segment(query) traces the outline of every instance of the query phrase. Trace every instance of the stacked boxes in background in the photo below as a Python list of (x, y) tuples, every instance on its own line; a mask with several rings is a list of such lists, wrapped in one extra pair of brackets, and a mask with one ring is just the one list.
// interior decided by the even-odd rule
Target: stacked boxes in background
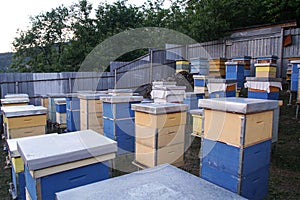
[(90, 129), (95, 131), (101, 134), (103, 134), (103, 113), (102, 102), (99, 97), (109, 96), (110, 95), (106, 94), (108, 92), (104, 92), (102, 93), (82, 93), (78, 94), (78, 98), (80, 99), (80, 130), (85, 130)]
[(116, 142), (105, 137), (91, 130), (84, 130), (86, 131), (81, 131), (62, 134), (51, 134), (24, 140), (18, 141), (17, 148), (24, 163), (24, 170), (26, 185), (26, 195), (30, 200), (47, 199), (55, 199), (55, 193), (61, 191), (107, 179), (110, 177), (110, 166), (109, 161), (115, 158), (115, 153), (117, 150), (117, 146)]
[(153, 82), (152, 90), (151, 92), (151, 96), (154, 100), (155, 103), (182, 103), (184, 99), (184, 97), (186, 86), (176, 86), (176, 82)]
[(203, 75), (208, 75), (209, 73), (209, 63), (207, 58), (192, 58), (191, 60), (190, 58), (191, 68), (191, 72), (189, 73)]
[(65, 94), (59, 93), (49, 93), (48, 95), (47, 93), (48, 99), (48, 118), (49, 122), (53, 124), (57, 122), (56, 117), (56, 105), (54, 99), (59, 98), (65, 98), (66, 96)]
[(139, 103), (143, 100), (143, 96), (111, 96), (109, 97), (102, 97), (101, 99), (103, 103), (103, 122), (104, 128), (103, 126), (105, 136), (114, 140), (117, 141), (118, 147), (118, 155), (127, 153), (134, 152), (134, 143), (135, 131), (134, 127), (135, 119), (134, 111), (131, 110), (131, 105), (135, 103)]
[(176, 60), (176, 73), (183, 72), (181, 71), (190, 72), (190, 67), (191, 69), (190, 62), (186, 60)]
[(226, 68), (226, 80), (230, 80), (237, 81), (237, 88), (240, 89), (243, 87), (244, 81), (244, 64), (237, 62), (225, 62)]
[(237, 81), (235, 80), (227, 80), (219, 78), (210, 78), (209, 77), (207, 86), (208, 88), (209, 98), (215, 98), (230, 97), (234, 97), (236, 96), (237, 86)]
[(60, 128), (66, 128), (66, 99), (64, 98), (58, 98), (54, 99), (54, 100), (56, 107), (56, 122), (59, 124)]
[(206, 98), (207, 96), (208, 98), (208, 91), (207, 86), (208, 80), (208, 76), (199, 75), (195, 75), (193, 76), (194, 80), (194, 92), (197, 93), (204, 93)]
[(80, 99), (78, 98), (78, 94), (74, 93), (71, 93), (66, 95), (66, 115), (67, 131), (71, 132), (80, 130)]
[(225, 77), (225, 62), (228, 60), (225, 58), (218, 58), (214, 59), (210, 59), (209, 62), (209, 76), (218, 77), (226, 78)]
[(204, 130), (200, 154), (200, 176), (205, 179), (222, 187), (250, 199), (262, 199), (266, 197), (268, 192), (268, 180), (270, 161), (272, 131), (273, 115), (273, 110), (278, 108), (278, 101), (256, 99), (240, 98), (232, 97), (234, 98), (212, 99), (207, 99), (199, 100), (199, 107), (203, 107), (205, 120), (204, 125)]
[(6, 138), (9, 139), (38, 135), (45, 134), (46, 118), (47, 109), (41, 106), (38, 106), (29, 105), (25, 106), (18, 106), (2, 107), (1, 109), (3, 113), (4, 130)]
[(153, 167), (161, 164), (168, 163), (180, 166), (184, 163), (184, 142), (187, 105), (170, 103), (163, 104), (159, 103), (150, 103), (148, 104), (136, 104), (132, 105), (132, 108), (135, 112), (135, 128), (136, 132), (135, 149), (135, 164), (142, 168)]
[[(77, 200), (88, 199), (98, 200), (107, 199), (119, 200), (132, 199), (210, 199), (234, 199), (239, 200), (244, 198), (229, 191), (214, 185), (204, 180), (186, 172), (173, 166), (167, 164), (140, 171), (130, 174), (113, 178), (109, 180), (100, 182), (82, 187), (56, 193), (56, 200), (62, 200), (79, 199)], [(117, 185), (118, 189), (112, 191)]]
[(244, 76), (246, 77), (250, 76), (251, 60), (252, 59), (251, 56), (246, 56), (242, 57), (238, 57), (232, 58), (233, 63), (234, 62), (237, 62), (243, 64), (244, 64)]
[(258, 77), (276, 78), (277, 68), (277, 60), (278, 58), (279, 57), (271, 55), (273, 56), (262, 57), (258, 57), (256, 58), (255, 71), (255, 76)]

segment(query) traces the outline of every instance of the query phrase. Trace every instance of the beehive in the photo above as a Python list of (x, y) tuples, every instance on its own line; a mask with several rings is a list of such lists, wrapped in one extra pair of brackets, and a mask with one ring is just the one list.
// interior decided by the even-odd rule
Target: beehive
[(225, 62), (228, 60), (225, 58), (217, 58), (215, 59), (210, 59), (209, 62), (209, 76), (224, 77), (225, 77)]
[(202, 109), (193, 109), (195, 110), (190, 110), (191, 116), (192, 114), (193, 120), (192, 124), (193, 126), (193, 130), (192, 135), (197, 137), (201, 137), (203, 135), (204, 119), (204, 110)]
[(237, 88), (242, 88), (244, 83), (244, 64), (236, 62), (225, 62), (226, 68), (226, 80), (232, 80), (237, 81)]
[(191, 68), (191, 73), (194, 74), (204, 75), (208, 75), (209, 71), (209, 63), (207, 58), (192, 58), (191, 60), (190, 58)]
[(109, 178), (109, 160), (114, 159), (117, 148), (116, 142), (109, 139), (91, 130), (87, 130), (62, 134), (50, 134), (45, 137), (38, 137), (18, 142), (18, 150), (24, 162), (24, 168), (26, 187), (28, 194), (32, 200), (43, 199), (55, 199), (55, 194), (56, 192), (77, 187), (103, 180)]
[(210, 98), (214, 98), (231, 97), (235, 97), (236, 95), (237, 85), (237, 81), (232, 80), (228, 80), (217, 78), (209, 78), (208, 80), (208, 84), (207, 84), (209, 96)]
[(135, 127), (136, 131), (135, 150), (135, 162), (138, 166), (151, 167), (166, 163), (170, 163), (179, 166), (183, 164), (185, 128), (186, 120), (186, 115), (187, 105), (181, 104), (174, 104), (170, 103), (166, 104), (152, 103), (147, 104), (136, 104), (132, 105), (132, 109), (135, 110)]
[(184, 99), (184, 97), (186, 86), (178, 86), (174, 85), (177, 83), (173, 82), (153, 82), (152, 90), (151, 92), (151, 96), (155, 103), (182, 103)]
[(28, 94), (7, 94), (3, 97), (6, 99), (15, 98), (28, 98), (29, 100), (29, 98)]
[(273, 120), (273, 111), (278, 108), (278, 101), (272, 100), (252, 99), (231, 97), (233, 98), (211, 99), (207, 99), (199, 100), (199, 107), (204, 108), (204, 131), (200, 153), (200, 176), (205, 179), (238, 194), (250, 199), (261, 199), (265, 198), (268, 192), (268, 177), (271, 147)]
[[(82, 187), (56, 193), (56, 200), (66, 200), (73, 199), (71, 200), (92, 199), (96, 200), (105, 199), (123, 200), (126, 199), (199, 199), (200, 197), (203, 199), (234, 199), (238, 200), (244, 198), (229, 191), (215, 185), (175, 167), (166, 164), (152, 168), (117, 177), (106, 181), (102, 181), (97, 183)], [(115, 187), (117, 184), (119, 189), (112, 191), (110, 189)]]
[(66, 95), (66, 116), (67, 130), (71, 132), (80, 130), (80, 100), (77, 96), (79, 95), (75, 93), (71, 93)]
[(104, 135), (118, 142), (118, 155), (130, 152), (134, 152), (134, 143), (135, 131), (134, 127), (135, 119), (134, 111), (131, 110), (131, 105), (135, 103), (140, 103), (144, 97), (141, 96), (113, 96), (109, 97), (102, 97), (101, 99), (103, 102), (103, 113)]
[(194, 92), (197, 93), (204, 93), (206, 98), (207, 96), (208, 98), (208, 90), (207, 88), (208, 76), (198, 75), (193, 75), (194, 81)]
[(80, 99), (80, 129), (83, 130), (91, 129), (101, 134), (103, 134), (103, 113), (102, 102), (99, 97), (109, 96), (111, 96), (107, 94), (97, 93), (92, 94), (90, 93), (87, 93), (83, 94), (78, 94), (78, 98)]
[[(10, 139), (6, 140), (6, 141), (8, 148), (8, 155), (12, 164), (12, 183), (10, 190), (12, 197), (17, 197), (17, 199), (26, 199), (25, 189), (26, 183), (25, 185), (24, 165), (24, 163), (22, 159), (20, 154), (17, 149), (17, 142), (20, 141), (30, 139), (36, 137), (40, 137), (42, 136), (32, 136), (30, 137), (18, 138), (14, 139)], [(48, 135), (43, 135), (42, 137), (48, 137)]]
[(190, 72), (190, 62), (186, 60), (176, 60), (176, 73), (178, 73), (182, 71)]
[(56, 107), (56, 122), (62, 127), (66, 127), (66, 99), (64, 98), (58, 98), (54, 99), (54, 100)]
[(4, 118), (3, 119), (5, 126), (6, 138), (10, 139), (29, 136), (45, 134), (46, 117), (47, 109), (41, 106), (37, 106), (30, 105), (26, 106), (20, 106), (2, 107), (1, 109), (3, 113)]
[(250, 56), (245, 56), (243, 57), (238, 57), (232, 58), (233, 63), (234, 62), (237, 62), (243, 64), (244, 64), (244, 70), (250, 70), (251, 62), (252, 57)]
[(257, 63), (259, 64), (255, 64), (255, 73), (256, 77), (269, 78), (276, 78), (277, 65), (273, 64), (265, 63)]
[(28, 105), (29, 101), (29, 98), (4, 98), (6, 99), (1, 99), (1, 101), (2, 107), (13, 106), (24, 106)]
[(192, 109), (194, 109), (198, 108), (198, 101), (199, 99), (203, 99), (205, 94), (205, 93), (188, 92), (187, 92), (184, 94), (184, 98), (183, 103), (187, 105), (188, 105), (188, 111)]
[(54, 99), (59, 98), (65, 98), (66, 96), (66, 94), (60, 93), (49, 93), (48, 95), (47, 93), (48, 101), (48, 120), (52, 123), (53, 123), (57, 122), (56, 117), (56, 106), (54, 100)]

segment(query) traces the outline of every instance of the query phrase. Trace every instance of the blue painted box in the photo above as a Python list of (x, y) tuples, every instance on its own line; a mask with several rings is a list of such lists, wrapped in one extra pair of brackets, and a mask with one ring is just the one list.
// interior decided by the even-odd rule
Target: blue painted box
[(141, 103), (139, 102), (133, 102), (113, 104), (105, 102), (103, 102), (103, 116), (106, 117), (114, 119), (130, 118), (134, 117), (134, 111), (131, 110), (131, 105), (135, 103)]
[(17, 199), (20, 200), (24, 200), (26, 199), (25, 188), (26, 183), (25, 182), (25, 177), (24, 172), (22, 172), (16, 173), (14, 168), (12, 165), (12, 174), (13, 188), (10, 188), (10, 192), (12, 195), (13, 196), (17, 196)]
[(135, 148), (135, 129), (134, 118), (130, 119), (119, 120), (115, 120), (108, 118), (103, 117), (104, 129), (104, 135), (109, 138), (114, 140), (117, 141), (118, 147), (117, 155), (118, 154), (119, 155), (124, 153), (133, 152), (134, 152)]
[(291, 82), (290, 90), (293, 92), (297, 92), (298, 90), (298, 79), (292, 79)]
[(265, 92), (259, 92), (249, 91), (248, 89), (248, 98), (263, 99), (275, 100), (279, 100), (279, 92), (269, 92), (271, 93)]
[(193, 76), (194, 80), (194, 86), (198, 86), (203, 87), (207, 86), (208, 80), (208, 76), (199, 75), (195, 75)]
[(67, 110), (67, 117), (66, 121), (67, 125), (67, 130), (71, 132), (73, 131), (77, 131), (80, 130), (80, 111), (75, 111)]
[(17, 147), (24, 162), (25, 169), (24, 170), (25, 174), (26, 188), (32, 200), (43, 199), (55, 199), (55, 192), (57, 192), (95, 182), (109, 178), (110, 174), (109, 172), (110, 166), (108, 161), (114, 159), (117, 148), (116, 142), (91, 130), (84, 130), (86, 131), (81, 131), (62, 134), (49, 134), (20, 141), (17, 142)]
[(243, 64), (236, 62), (226, 62), (226, 80), (237, 80), (237, 86), (238, 88), (242, 88), (243, 87), (244, 79), (244, 64)]
[(49, 93), (51, 94), (47, 94), (48, 98), (48, 118), (52, 123), (56, 122), (56, 105), (54, 100), (57, 98), (65, 98), (66, 94), (58, 93)]
[(76, 97), (72, 96), (74, 97), (69, 97), (71, 96), (67, 97), (66, 98), (66, 103), (67, 109), (72, 110), (80, 110), (80, 99)]
[(236, 91), (234, 90), (230, 91), (223, 92), (225, 91), (223, 91), (213, 92), (209, 94), (209, 98), (220, 98), (231, 97), (235, 97), (236, 95)]
[(204, 93), (200, 93), (188, 92), (189, 93), (185, 93), (185, 97), (183, 103), (187, 105), (188, 105), (188, 110), (195, 109), (199, 108), (198, 107), (198, 101), (199, 99), (203, 99), (204, 95), (205, 95)]
[(200, 157), (200, 176), (205, 179), (238, 194), (250, 199), (262, 199), (267, 196), (268, 188), (268, 179), (271, 145), (271, 140), (266, 141), (246, 148), (239, 148), (219, 142), (203, 139), (202, 142)]
[(56, 104), (56, 112), (61, 113), (66, 113), (66, 104)]
[(251, 71), (249, 70), (244, 70), (244, 77), (248, 77), (251, 76)]

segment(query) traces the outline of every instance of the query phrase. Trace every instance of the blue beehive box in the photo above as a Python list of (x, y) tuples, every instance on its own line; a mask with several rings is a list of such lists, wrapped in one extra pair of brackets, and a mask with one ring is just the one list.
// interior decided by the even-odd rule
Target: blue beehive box
[(244, 64), (236, 62), (225, 62), (226, 68), (226, 80), (236, 80), (237, 82), (237, 86), (238, 88), (242, 88), (243, 87), (244, 79)]
[(59, 113), (66, 113), (66, 99), (64, 98), (56, 98), (58, 99), (54, 99), (55, 104), (56, 108), (56, 112)]
[(194, 59), (190, 59), (191, 67), (191, 73), (194, 74), (207, 75), (209, 72), (209, 63), (207, 58), (192, 58)]
[(79, 94), (73, 93), (66, 95), (66, 112), (67, 116), (66, 117), (67, 125), (67, 129), (69, 132), (76, 131), (80, 130), (80, 99), (76, 96)]
[(200, 99), (204, 99), (202, 98), (206, 95), (203, 93), (198, 93), (190, 92), (186, 92), (185, 95), (183, 103), (187, 105), (188, 105), (188, 110), (195, 109), (199, 108), (198, 107), (198, 100)]
[(297, 92), (298, 90), (299, 73), (299, 69), (298, 66), (300, 66), (300, 60), (294, 60), (289, 62), (292, 64), (292, 69), (291, 82), (291, 86), (290, 90), (293, 92)]
[[(110, 199), (118, 200), (131, 199), (198, 199), (234, 199), (238, 200), (244, 198), (240, 196), (193, 175), (175, 167), (167, 164), (136, 172), (85, 186), (57, 193), (55, 198), (58, 200), (66, 200), (73, 199), (71, 200), (91, 199), (95, 200)], [(117, 184), (118, 188), (112, 192), (111, 188), (114, 188)]]
[(217, 78), (212, 78), (208, 79), (208, 85), (209, 98), (219, 98), (230, 97), (234, 97), (236, 96), (237, 84), (236, 85), (237, 81), (235, 80), (228, 80)]
[(61, 93), (49, 93), (51, 94), (47, 94), (48, 98), (48, 119), (53, 123), (57, 122), (56, 117), (56, 105), (54, 99), (59, 98), (65, 98), (66, 95)]
[(109, 170), (110, 166), (108, 161), (115, 158), (115, 153), (117, 150), (117, 146), (116, 142), (97, 133), (91, 130), (84, 131), (80, 131), (63, 134), (48, 134), (47, 137), (36, 137), (26, 140), (18, 141), (18, 149), (24, 162), (24, 166), (27, 195), (33, 200), (42, 199), (55, 199), (55, 193), (61, 191), (96, 182), (109, 178)]
[(103, 106), (103, 129), (104, 135), (118, 142), (118, 155), (123, 154), (129, 152), (134, 152), (135, 146), (135, 142), (134, 138), (135, 134), (134, 119), (134, 112), (135, 111), (131, 110), (131, 105), (135, 103), (139, 103), (143, 100), (143, 96), (111, 96), (107, 97), (103, 97), (101, 98)]

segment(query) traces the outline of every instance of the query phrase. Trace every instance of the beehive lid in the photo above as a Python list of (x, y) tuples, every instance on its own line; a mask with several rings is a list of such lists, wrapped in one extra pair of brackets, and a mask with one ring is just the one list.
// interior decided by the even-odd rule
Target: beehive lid
[(78, 93), (68, 93), (67, 95), (66, 93), (66, 98), (77, 98), (78, 97)]
[(152, 90), (165, 90), (163, 91), (171, 90), (169, 91), (174, 90), (185, 90), (186, 88), (186, 86), (181, 86), (165, 85), (154, 85), (156, 86), (152, 86)]
[(193, 75), (193, 78), (196, 79), (201, 79), (202, 80), (210, 78), (209, 77), (205, 75)]
[(291, 60), (290, 63), (293, 64), (300, 64), (300, 60)]
[(246, 77), (246, 81), (261, 82), (281, 82), (282, 80), (281, 78), (277, 78), (261, 77)]
[(5, 117), (11, 117), (24, 116), (33, 115), (46, 114), (47, 112), (47, 108), (40, 106), (26, 105), (28, 106), (18, 106), (2, 107), (1, 109), (4, 114)]
[(143, 98), (142, 96), (108, 96), (106, 97), (101, 97), (101, 99), (103, 102), (110, 103), (123, 103), (136, 102), (140, 102), (144, 99)]
[(48, 93), (47, 96), (51, 98), (60, 98), (61, 96), (61, 98), (66, 96), (66, 94), (62, 93)]
[(222, 98), (206, 99), (202, 99), (198, 100), (198, 107), (204, 108), (205, 109), (209, 109), (222, 111), (229, 112), (246, 114), (250, 113), (254, 113), (271, 110), (278, 108), (278, 101), (274, 100), (270, 100), (258, 99), (246, 98), (230, 97), (228, 98)]
[(257, 63), (253, 65), (256, 67), (277, 67), (277, 65), (276, 64), (268, 63)]
[(108, 94), (98, 93), (79, 93), (78, 96), (78, 98), (82, 99), (91, 100), (99, 100), (101, 96), (102, 97), (112, 96)]
[(29, 101), (29, 99), (27, 98), (10, 98), (6, 99), (1, 99), (1, 103), (4, 104), (9, 104), (24, 103), (28, 103)]
[(6, 94), (4, 97), (5, 99), (14, 98), (29, 98), (28, 94)]
[(237, 62), (225, 62), (225, 65), (244, 65), (244, 64)]
[(190, 114), (195, 115), (203, 115), (204, 113), (204, 109), (192, 109), (194, 110), (190, 110)]
[(64, 98), (58, 98), (54, 99), (55, 104), (66, 104), (66, 99)]
[(7, 144), (10, 154), (11, 157), (19, 157), (21, 156), (17, 149), (17, 142), (20, 141), (26, 140), (38, 137), (52, 137), (53, 134), (56, 135), (57, 133), (52, 133), (50, 134), (34, 136), (25, 137), (21, 138), (9, 139), (6, 140)]
[(228, 84), (237, 83), (237, 81), (235, 80), (228, 80), (220, 78), (209, 78), (208, 81), (208, 83), (223, 83)]
[[(99, 200), (107, 199), (122, 200), (142, 200), (140, 199), (148, 200), (157, 199), (168, 200), (181, 199), (185, 200), (200, 199), (210, 200), (221, 199), (246, 199), (232, 192), (218, 186), (178, 168), (168, 164), (164, 164), (156, 167), (113, 178), (67, 190), (56, 193), (56, 200), (70, 200), (68, 199), (76, 200), (88, 199)], [(112, 191), (112, 187), (117, 189)]]
[(206, 93), (192, 92), (185, 92), (184, 94), (184, 98), (198, 97), (196, 96), (198, 95), (203, 95)]
[(80, 131), (55, 135), (43, 137), (37, 137), (26, 140), (18, 141), (17, 148), (26, 166), (31, 170), (35, 170), (49, 167), (66, 163), (94, 157), (112, 153), (115, 153), (117, 150), (117, 143), (114, 141), (94, 131), (89, 130)]
[(188, 109), (188, 105), (183, 104), (169, 103), (147, 103), (145, 104), (133, 104), (131, 107), (131, 109), (136, 111), (143, 112), (151, 114), (161, 114), (179, 112), (183, 112), (187, 110)]

